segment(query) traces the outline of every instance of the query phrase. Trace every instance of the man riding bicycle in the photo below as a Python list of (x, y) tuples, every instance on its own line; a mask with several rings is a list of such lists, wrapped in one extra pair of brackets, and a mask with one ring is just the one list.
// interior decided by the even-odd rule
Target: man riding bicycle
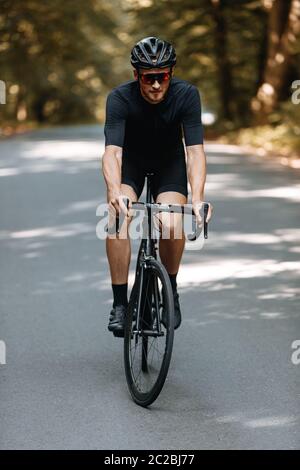
[[(105, 130), (105, 150), (102, 161), (102, 168), (107, 187), (107, 199), (110, 210), (117, 214), (121, 211), (127, 216), (122, 226), (119, 237), (107, 237), (106, 248), (110, 269), (113, 294), (113, 307), (110, 314), (108, 329), (118, 336), (123, 332), (128, 303), (127, 292), (128, 275), (131, 253), (130, 239), (121, 235), (127, 233), (130, 221), (129, 212), (132, 202), (138, 201), (143, 189), (146, 172), (153, 172), (152, 189), (155, 202), (167, 204), (186, 204), (188, 195), (187, 180), (190, 184), (193, 209), (197, 215), (197, 222), (201, 223), (200, 209), (204, 200), (204, 191), (206, 176), (206, 158), (203, 147), (203, 132), (201, 118), (201, 105), (199, 93), (196, 87), (186, 81), (173, 77), (176, 60), (176, 52), (171, 44), (158, 38), (148, 37), (138, 42), (131, 51), (131, 63), (134, 68), (134, 80), (122, 84), (111, 91), (107, 98)], [(181, 238), (175, 237), (182, 220), (182, 214), (160, 214), (160, 220), (163, 226), (168, 228), (170, 235), (168, 239), (160, 237), (159, 248), (160, 257), (169, 275), (173, 291), (175, 311), (175, 329), (181, 325), (181, 314), (176, 279), (185, 244), (185, 237), (183, 233)], [(208, 212), (207, 221), (211, 219), (212, 211), (211, 205)], [(186, 149), (186, 159), (182, 137), (183, 133)], [(129, 207), (125, 205), (124, 198), (129, 199)]]

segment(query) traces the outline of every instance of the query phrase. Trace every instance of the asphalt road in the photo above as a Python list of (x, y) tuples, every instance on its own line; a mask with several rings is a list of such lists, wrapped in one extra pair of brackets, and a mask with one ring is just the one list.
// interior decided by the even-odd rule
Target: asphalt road
[(100, 170), (99, 158), (103, 150), (103, 132), (98, 126), (55, 129), (37, 132), (0, 142), (0, 239), (1, 245), (0, 339), (6, 343), (6, 364), (0, 365), (0, 448), (9, 449), (300, 449), (300, 366), (292, 363), (292, 343), (300, 338), (300, 216), (299, 209), (300, 195), (299, 170), (288, 169), (273, 160), (241, 155), (236, 148), (210, 144), (206, 146), (208, 161), (208, 176), (206, 198), (215, 204), (215, 215), (210, 227), (210, 237), (202, 251), (185, 251), (179, 278), (179, 290), (183, 314), (183, 324), (176, 334), (171, 365), (167, 381), (159, 399), (148, 409), (137, 407), (130, 399), (123, 370), (122, 341), (114, 338), (106, 329), (112, 298), (104, 242), (96, 238), (96, 206), (105, 200), (105, 187)]

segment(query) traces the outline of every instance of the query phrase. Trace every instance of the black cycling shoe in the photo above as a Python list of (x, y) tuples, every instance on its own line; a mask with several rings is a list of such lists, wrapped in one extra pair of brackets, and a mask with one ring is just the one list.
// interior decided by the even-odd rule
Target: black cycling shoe
[(110, 315), (109, 321), (108, 328), (109, 331), (113, 332), (114, 336), (117, 337), (124, 337), (125, 320), (126, 318), (127, 311), (127, 307), (123, 305), (117, 305), (111, 310)]
[[(176, 330), (181, 324), (182, 319), (181, 314), (180, 306), (179, 301), (179, 295), (176, 291), (174, 294), (173, 292), (174, 304), (174, 330)], [(162, 318), (161, 320), (163, 325), (166, 327), (165, 316), (165, 312), (164, 308), (162, 314)]]

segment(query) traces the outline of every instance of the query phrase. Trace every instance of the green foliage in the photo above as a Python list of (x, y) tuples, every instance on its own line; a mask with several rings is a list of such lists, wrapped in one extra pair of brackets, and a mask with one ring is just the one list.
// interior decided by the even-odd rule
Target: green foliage
[[(195, 84), (200, 90), (204, 107), (214, 112), (219, 117), (214, 131), (220, 132), (252, 126), (252, 104), (262, 81), (266, 65), (268, 38), (268, 11), (264, 8), (262, 0), (80, 0), (74, 1), (47, 0), (43, 2), (39, 0), (0, 0), (0, 79), (6, 82), (8, 91), (7, 104), (0, 107), (0, 118), (6, 122), (30, 120), (42, 123), (58, 123), (103, 120), (106, 94), (108, 90), (133, 76), (129, 60), (130, 51), (134, 43), (143, 37), (153, 35), (167, 39), (175, 45), (178, 57), (175, 74)], [(280, 97), (277, 109), (269, 117), (269, 130), (282, 126), (288, 130), (290, 143), (298, 138), (299, 107), (290, 104), (290, 84), (300, 78), (300, 35), (293, 43), (289, 63), (289, 72)]]
[[(158, 35), (174, 43), (178, 54), (178, 64), (176, 70), (177, 75), (194, 83), (202, 92), (205, 104), (222, 118), (223, 111), (220, 96), (220, 83), (225, 80), (218, 71), (218, 53), (216, 45), (216, 27), (213, 9), (212, 0), (168, 0), (126, 2), (131, 5), (130, 11), (134, 18), (132, 34), (136, 40), (148, 35)], [(265, 47), (264, 38), (266, 26), (266, 14), (263, 9), (260, 1), (239, 0), (233, 1), (221, 0), (221, 11), (226, 27), (226, 41), (228, 60), (232, 75), (233, 85), (232, 93), (229, 98), (235, 111), (234, 121), (239, 125), (248, 123), (251, 115), (250, 106), (250, 101), (255, 93), (257, 87), (260, 64)]]
[[(117, 84), (113, 69), (122, 51), (123, 44), (115, 32), (117, 21), (115, 17), (114, 3), (95, 0), (82, 0), (70, 1), (50, 0), (42, 2), (38, 0), (13, 0), (1, 0), (0, 20), (0, 78), (6, 82), (8, 91), (7, 105), (1, 111), (6, 119), (14, 118), (23, 119), (26, 114), (29, 120), (56, 122), (77, 121), (81, 119), (94, 119), (98, 108), (102, 106), (103, 96), (111, 85)], [(116, 51), (115, 60), (112, 56), (112, 51)]]
[(262, 126), (251, 127), (232, 132), (228, 132), (224, 141), (241, 145), (255, 147), (261, 150), (265, 153), (275, 153), (281, 156), (290, 156), (299, 157), (300, 153), (300, 104), (296, 105), (290, 101), (282, 104), (278, 110), (269, 116), (269, 124)]

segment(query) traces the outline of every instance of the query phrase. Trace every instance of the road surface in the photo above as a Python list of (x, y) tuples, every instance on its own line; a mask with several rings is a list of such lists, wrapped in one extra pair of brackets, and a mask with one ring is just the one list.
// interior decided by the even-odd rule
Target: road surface
[(299, 211), (300, 195), (299, 170), (288, 169), (273, 160), (244, 155), (236, 148), (212, 144), (207, 144), (208, 170), (206, 198), (215, 205), (214, 219), (210, 225), (209, 239), (202, 251), (185, 251), (178, 279), (183, 316), (182, 326), (176, 333), (171, 366), (165, 387), (156, 402), (148, 409), (137, 407), (130, 399), (123, 370), (122, 341), (114, 338), (107, 330), (108, 316), (112, 301), (110, 281), (104, 242), (96, 237), (97, 205), (106, 201), (105, 186), (100, 170), (99, 158), (103, 150), (103, 128), (96, 126), (81, 126), (40, 131), (0, 141), (0, 199), (1, 211), (0, 234), (1, 248), (0, 337), (2, 348), (0, 371), (0, 449), (300, 449), (300, 365), (295, 364), (300, 357), (291, 345), (300, 338), (300, 215)]

